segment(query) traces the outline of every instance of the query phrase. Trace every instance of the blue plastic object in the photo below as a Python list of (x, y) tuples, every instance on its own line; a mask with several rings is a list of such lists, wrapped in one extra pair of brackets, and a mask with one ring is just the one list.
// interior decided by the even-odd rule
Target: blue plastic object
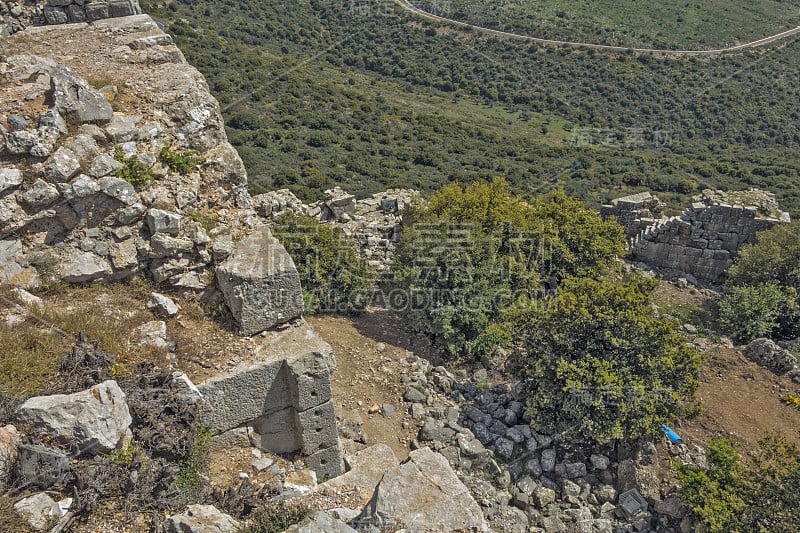
[(678, 435), (675, 431), (665, 424), (662, 424), (660, 428), (661, 432), (665, 434), (670, 441), (674, 444), (682, 444), (683, 442), (682, 438)]

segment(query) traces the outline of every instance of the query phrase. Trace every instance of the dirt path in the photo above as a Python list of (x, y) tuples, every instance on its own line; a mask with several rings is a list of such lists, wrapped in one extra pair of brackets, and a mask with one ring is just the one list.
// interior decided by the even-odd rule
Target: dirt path
[[(324, 339), (333, 347), (337, 360), (337, 369), (332, 386), (337, 409), (346, 420), (361, 420), (369, 444), (385, 442), (402, 458), (408, 454), (407, 443), (416, 436), (419, 422), (407, 415), (407, 405), (401, 399), (404, 389), (401, 383), (401, 373), (410, 369), (411, 352), (430, 357), (430, 346), (419, 338), (412, 338), (404, 332), (397, 317), (385, 312), (373, 312), (354, 318), (332, 317), (313, 317), (308, 320)], [(780, 432), (790, 441), (800, 445), (800, 411), (782, 403), (781, 396), (786, 392), (800, 390), (799, 386), (748, 360), (737, 350), (714, 345), (703, 365), (698, 395), (702, 402), (702, 412), (697, 418), (677, 424), (675, 428), (688, 443), (704, 446), (710, 438), (730, 437), (748, 449), (755, 448), (768, 432)], [(398, 411), (389, 419), (369, 409), (386, 403), (396, 406)]]
[[(325, 341), (331, 345), (336, 357), (337, 367), (332, 382), (333, 396), (337, 413), (346, 421), (360, 423), (366, 436), (366, 444), (386, 443), (401, 460), (408, 456), (410, 443), (418, 433), (418, 421), (413, 420), (408, 413), (408, 404), (401, 401), (405, 389), (401, 382), (401, 373), (413, 370), (414, 353), (424, 356), (430, 345), (421, 340), (414, 340), (398, 328), (399, 320), (385, 312), (375, 311), (356, 317), (323, 316), (307, 318), (309, 322)], [(387, 417), (381, 410), (382, 406), (395, 407), (395, 412)]]
[(479, 31), (483, 33), (544, 44), (555, 45), (566, 45), (575, 47), (617, 52), (623, 52), (632, 51), (642, 53), (648, 53), (681, 56), (718, 55), (725, 52), (740, 51), (765, 45), (791, 36), (800, 33), (800, 26), (769, 36), (753, 41), (725, 48), (702, 50), (678, 50), (639, 48), (568, 41), (552, 40), (487, 28), (433, 14), (413, 5), (407, 0), (395, 0), (402, 8), (421, 17)]

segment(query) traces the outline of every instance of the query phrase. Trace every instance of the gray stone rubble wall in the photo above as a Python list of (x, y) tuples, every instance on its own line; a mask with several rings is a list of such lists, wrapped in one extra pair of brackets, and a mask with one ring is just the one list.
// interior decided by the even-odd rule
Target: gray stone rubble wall
[(53, 25), (70, 23), (91, 22), (96, 20), (141, 14), (142, 12), (137, 0), (111, 0), (107, 1), (85, 0), (47, 0), (47, 4), (44, 8), (44, 16), (46, 24)]
[[(203, 420), (218, 434), (242, 427), (257, 428), (267, 437), (264, 446), (271, 451), (303, 454), (306, 463), (320, 474), (331, 476), (341, 473), (341, 459), (329, 380), (335, 364), (330, 348), (306, 324), (295, 324), (303, 311), (299, 277), (290, 257), (255, 212), (246, 189), (247, 176), (241, 159), (227, 140), (220, 110), (201, 74), (188, 64), (166, 34), (146, 14), (82, 24), (30, 28), (7, 38), (8, 55), (0, 57), (0, 78), (6, 107), (0, 115), (0, 282), (29, 287), (56, 278), (71, 283), (123, 280), (145, 273), (165, 289), (194, 294), (218, 305), (227, 304), (246, 336), (289, 322), (280, 332), (266, 332), (253, 341), (259, 348), (250, 362), (213, 378), (200, 387), (206, 399)], [(138, 189), (115, 174), (120, 153), (145, 165), (153, 178)], [(203, 160), (181, 174), (158, 159), (163, 145), (175, 151), (194, 150)], [(113, 74), (114, 85), (96, 89), (78, 72), (80, 58), (90, 58)], [(135, 98), (139, 103), (136, 116), (113, 108), (118, 98)], [(46, 42), (81, 42), (80, 50), (62, 50)], [(44, 112), (24, 104), (35, 99), (46, 103)], [(49, 272), (35, 267), (42, 256), (52, 265)], [(58, 61), (73, 62), (72, 69)]]
[[(768, 215), (760, 214), (758, 205), (741, 205), (725, 203), (728, 197), (719, 191), (705, 191), (680, 216), (656, 218), (651, 210), (655, 198), (646, 193), (618, 199), (600, 210), (604, 217), (614, 216), (622, 224), (630, 238), (630, 258), (658, 268), (679, 271), (706, 282), (718, 283), (724, 280), (724, 276), (742, 246), (754, 242), (757, 233), (790, 220), (789, 214), (773, 209)], [(755, 198), (766, 199), (766, 205), (774, 206), (774, 195), (762, 191), (752, 190), (746, 192)], [(740, 198), (737, 193), (730, 193), (732, 199)], [(654, 214), (660, 214), (659, 208)]]

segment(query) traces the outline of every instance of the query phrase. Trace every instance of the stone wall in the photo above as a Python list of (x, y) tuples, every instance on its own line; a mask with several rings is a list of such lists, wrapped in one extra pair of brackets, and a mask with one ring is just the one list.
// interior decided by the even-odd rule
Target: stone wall
[(612, 200), (611, 204), (601, 206), (600, 214), (604, 219), (613, 216), (624, 228), (628, 237), (634, 237), (638, 235), (648, 227), (665, 218), (662, 213), (665, 204), (649, 192), (644, 192)]
[(647, 192), (615, 200), (611, 205), (603, 206), (601, 213), (605, 216), (615, 216), (630, 237), (630, 257), (654, 267), (675, 271), (693, 276), (702, 282), (720, 283), (742, 245), (754, 242), (757, 232), (765, 230), (777, 224), (791, 221), (789, 214), (780, 210), (772, 193), (752, 189), (748, 191), (728, 192), (706, 190), (694, 199), (692, 205), (679, 216), (655, 218), (652, 214), (659, 214), (663, 205)]
[(253, 204), (258, 214), (267, 219), (274, 219), (285, 213), (295, 213), (309, 216), (316, 219), (323, 224), (335, 225), (342, 229), (343, 233), (354, 240), (360, 253), (365, 259), (372, 270), (378, 273), (385, 273), (389, 271), (402, 224), (402, 210), (409, 205), (419, 196), (419, 192), (411, 189), (392, 189), (374, 194), (370, 197), (358, 200), (352, 195), (337, 187), (325, 192), (324, 198), (309, 205), (304, 204), (289, 190), (283, 189), (262, 194), (253, 197)]
[(142, 12), (137, 0), (111, 0), (107, 1), (89, 0), (47, 0), (47, 4), (44, 9), (45, 22), (50, 25), (71, 23), (90, 22), (102, 19), (121, 17), (139, 14)]
[(5, 37), (22, 30), (32, 25), (44, 23), (43, 8), (43, 3), (38, 0), (0, 0), (0, 38)]

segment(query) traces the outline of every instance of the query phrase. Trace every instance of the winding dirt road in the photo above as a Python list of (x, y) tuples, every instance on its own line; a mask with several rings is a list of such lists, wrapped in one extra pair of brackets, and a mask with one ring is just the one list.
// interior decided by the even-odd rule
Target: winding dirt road
[(701, 50), (679, 50), (639, 48), (547, 39), (534, 37), (528, 35), (512, 33), (474, 25), (466, 22), (451, 19), (430, 13), (413, 5), (407, 0), (394, 0), (404, 9), (419, 16), (429, 19), (479, 31), (483, 33), (533, 42), (554, 45), (566, 45), (578, 48), (584, 48), (617, 52), (626, 52), (631, 51), (641, 53), (666, 54), (684, 56), (716, 55), (728, 52), (740, 51), (765, 45), (800, 33), (800, 26), (757, 40), (725, 48)]

